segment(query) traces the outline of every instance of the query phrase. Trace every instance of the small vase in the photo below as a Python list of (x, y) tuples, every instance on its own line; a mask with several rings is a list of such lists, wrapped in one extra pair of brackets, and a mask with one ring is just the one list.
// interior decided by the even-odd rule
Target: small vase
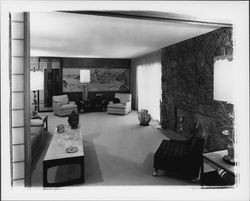
[(139, 112), (138, 113), (138, 119), (140, 123), (140, 125), (144, 126), (148, 126), (151, 119), (151, 115), (147, 112), (149, 111), (145, 109), (143, 109)]

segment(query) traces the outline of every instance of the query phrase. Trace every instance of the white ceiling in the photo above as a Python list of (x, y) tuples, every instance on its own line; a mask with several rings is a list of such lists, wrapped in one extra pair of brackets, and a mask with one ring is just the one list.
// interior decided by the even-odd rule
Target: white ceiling
[(217, 29), (218, 26), (195, 24), (197, 23), (187, 23), (172, 21), (162, 21), (135, 19), (99, 16), (95, 15), (78, 14), (54, 12), (31, 12), (30, 16), (31, 44), (31, 56), (69, 57), (107, 58), (134, 58), (159, 49), (179, 42)]

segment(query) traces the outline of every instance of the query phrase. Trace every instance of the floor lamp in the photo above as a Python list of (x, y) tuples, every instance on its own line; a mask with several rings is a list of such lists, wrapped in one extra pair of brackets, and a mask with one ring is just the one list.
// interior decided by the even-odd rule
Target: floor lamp
[[(233, 64), (232, 57), (227, 56), (225, 55), (226, 56), (221, 56), (215, 57), (214, 61), (214, 87), (213, 96), (214, 100), (223, 101), (232, 104), (233, 102)], [(223, 159), (226, 162), (230, 164), (235, 164), (234, 157), (234, 125), (233, 121), (234, 117), (233, 114), (228, 114), (228, 116), (232, 121), (232, 125), (229, 125), (223, 126), (224, 130), (222, 132), (223, 135), (228, 135), (228, 138), (230, 142), (228, 145), (228, 155), (224, 156)]]
[(87, 83), (91, 82), (90, 81), (90, 70), (84, 69), (83, 71), (81, 68), (80, 73), (80, 83), (82, 83), (82, 98), (83, 102), (85, 100), (87, 100), (88, 96), (88, 88)]
[(43, 71), (31, 71), (30, 74), (30, 87), (33, 92), (34, 95), (33, 100), (34, 109), (32, 114), (34, 115), (32, 116), (36, 116), (38, 111), (38, 103), (36, 98), (36, 96), (37, 98), (36, 93), (38, 90), (42, 90), (44, 87), (44, 76)]

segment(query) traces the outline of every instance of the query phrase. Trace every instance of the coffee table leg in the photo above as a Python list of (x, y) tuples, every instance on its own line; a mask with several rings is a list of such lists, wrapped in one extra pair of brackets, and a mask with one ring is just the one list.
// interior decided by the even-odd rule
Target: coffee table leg
[(47, 187), (48, 186), (47, 175), (48, 168), (46, 163), (44, 161), (43, 163), (43, 187)]
[(48, 117), (46, 115), (45, 122), (45, 131), (48, 131)]
[(201, 169), (200, 178), (200, 182), (202, 187), (204, 184), (204, 180), (203, 182), (204, 178), (204, 161), (205, 163), (204, 159), (203, 157), (202, 162)]
[[(49, 161), (43, 162), (43, 187), (57, 187), (71, 185), (75, 184), (84, 183), (85, 182), (84, 175), (84, 157), (78, 157), (80, 158), (73, 159), (73, 161), (58, 160), (56, 161)], [(47, 177), (48, 173), (48, 169), (55, 166), (64, 165), (75, 164), (75, 163), (80, 165), (80, 177), (76, 179), (68, 181), (56, 183), (48, 183)]]
[(84, 157), (81, 159), (80, 160), (81, 174), (80, 179), (81, 177), (82, 182), (85, 182), (84, 175)]

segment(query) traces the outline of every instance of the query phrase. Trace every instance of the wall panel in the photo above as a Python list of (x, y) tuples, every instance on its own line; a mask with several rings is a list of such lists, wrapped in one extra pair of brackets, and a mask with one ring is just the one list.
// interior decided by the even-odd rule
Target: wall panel
[(24, 75), (12, 75), (12, 91), (15, 92), (23, 92), (24, 90)]
[(20, 145), (14, 145), (13, 148), (13, 153), (12, 151), (13, 157), (12, 155), (13, 159), (13, 162), (17, 162), (24, 161), (24, 153), (25, 155), (24, 150), (24, 144)]
[(23, 109), (24, 107), (24, 94), (22, 93), (13, 93), (12, 96), (12, 109)]
[(11, 113), (11, 124), (12, 128), (10, 130), (11, 142), (10, 146), (11, 154), (11, 176), (12, 174), (11, 182), (13, 186), (24, 186), (25, 184), (25, 137), (25, 123), (24, 119), (25, 111), (25, 105), (24, 107), (25, 99), (24, 92), (25, 88), (24, 63), (25, 59), (24, 58), (25, 51), (24, 42), (24, 13), (19, 13), (15, 12), (11, 14), (10, 22), (11, 26), (10, 28), (11, 38), (10, 64), (11, 80)]
[(12, 57), (12, 74), (23, 74), (24, 72), (24, 61), (23, 57)]
[(24, 27), (22, 22), (19, 23), (15, 22), (10, 23), (12, 24), (12, 29), (11, 27), (12, 31), (12, 39), (23, 39), (24, 37)]
[(13, 145), (17, 144), (21, 144), (24, 143), (24, 128), (22, 127), (20, 128), (12, 128), (12, 143)]
[(12, 39), (12, 56), (23, 57), (24, 55), (24, 40), (20, 39)]
[(13, 161), (12, 165), (13, 163), (13, 180), (22, 179), (24, 179), (25, 176), (24, 171), (24, 166), (25, 168), (24, 162), (21, 162), (15, 163)]

